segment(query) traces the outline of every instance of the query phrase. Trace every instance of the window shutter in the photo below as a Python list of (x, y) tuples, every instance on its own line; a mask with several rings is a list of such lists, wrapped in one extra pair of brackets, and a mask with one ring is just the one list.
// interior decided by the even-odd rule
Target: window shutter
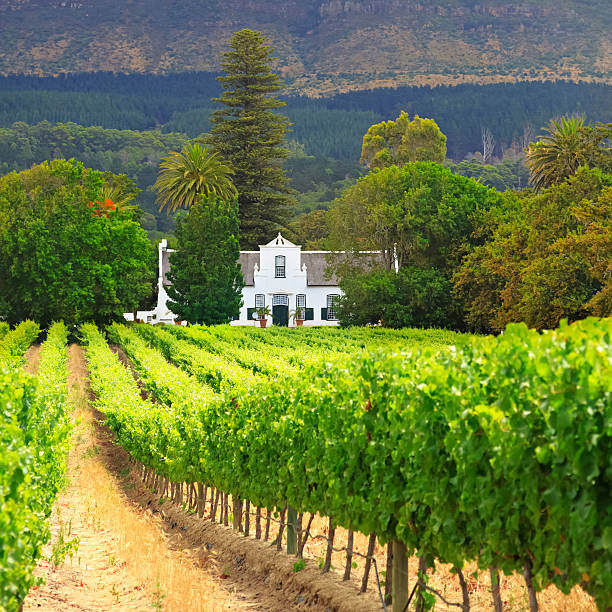
[(305, 311), (305, 320), (310, 321), (314, 320), (314, 308), (306, 308)]
[(321, 319), (323, 320), (327, 320), (327, 308), (321, 308)]
[(247, 317), (249, 321), (252, 321), (253, 319), (253, 313), (255, 313), (256, 309), (254, 308), (247, 308)]

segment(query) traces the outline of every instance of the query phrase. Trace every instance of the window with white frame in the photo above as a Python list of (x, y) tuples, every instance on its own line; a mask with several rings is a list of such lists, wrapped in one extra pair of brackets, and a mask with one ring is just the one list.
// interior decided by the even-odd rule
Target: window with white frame
[(274, 306), (279, 306), (277, 305), (288, 306), (289, 303), (288, 296), (289, 295), (283, 294), (274, 294), (272, 300), (273, 307)]
[(281, 255), (277, 255), (275, 258), (275, 278), (285, 278), (286, 274), (285, 273), (285, 256)]
[(265, 295), (263, 294), (256, 294), (255, 297), (255, 308), (264, 308), (265, 306)]
[(306, 295), (304, 294), (300, 294), (296, 295), (296, 308), (306, 308)]
[(341, 295), (335, 294), (327, 295), (327, 320), (337, 320), (337, 302), (340, 296)]

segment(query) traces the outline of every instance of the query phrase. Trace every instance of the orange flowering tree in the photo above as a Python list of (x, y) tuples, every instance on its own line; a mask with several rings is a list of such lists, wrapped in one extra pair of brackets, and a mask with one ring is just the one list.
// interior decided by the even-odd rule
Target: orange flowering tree
[(40, 164), (20, 173), (14, 172), (0, 178), (0, 308), (0, 318), (13, 323), (30, 317), (44, 326), (55, 320), (64, 320), (68, 325), (91, 321), (101, 324), (122, 318), (123, 312), (132, 311), (151, 290), (151, 279), (154, 274), (151, 264), (151, 245), (145, 232), (134, 218), (138, 212), (133, 206), (118, 206), (113, 199), (102, 196), (107, 176), (72, 160), (55, 160)]
[(99, 217), (103, 215), (107, 217), (109, 212), (116, 210), (116, 205), (110, 198), (106, 198), (102, 201), (98, 200), (88, 202), (89, 207), (93, 209), (93, 215)]

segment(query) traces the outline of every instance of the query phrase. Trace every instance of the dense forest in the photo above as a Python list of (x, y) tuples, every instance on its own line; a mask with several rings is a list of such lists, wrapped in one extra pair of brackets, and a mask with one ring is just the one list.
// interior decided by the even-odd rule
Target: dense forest
[[(400, 110), (434, 119), (448, 139), (447, 165), (457, 173), (478, 178), (485, 184), (502, 190), (526, 187), (528, 175), (520, 153), (550, 118), (565, 114), (583, 114), (592, 121), (612, 122), (611, 87), (606, 85), (547, 82), (479, 86), (390, 88), (344, 94), (326, 98), (286, 97), (284, 111), (294, 124), (288, 138), (291, 155), (284, 166), (300, 194), (296, 215), (325, 208), (364, 171), (359, 165), (362, 137), (372, 124), (397, 117)], [(187, 140), (209, 131), (209, 117), (214, 105), (210, 100), (220, 92), (214, 73), (184, 73), (165, 76), (98, 73), (41, 78), (25, 76), (0, 77), (0, 174), (26, 168), (45, 159), (74, 157), (90, 167), (129, 175), (141, 189), (138, 200), (145, 213), (142, 222), (152, 237), (173, 230), (173, 218), (158, 211), (152, 189), (160, 158), (172, 150), (179, 150)], [(489, 135), (487, 151), (483, 151), (483, 130)]]
[[(500, 156), (504, 150), (523, 139), (526, 130), (534, 136), (533, 131), (555, 116), (583, 113), (589, 120), (612, 121), (612, 85), (558, 81), (554, 82), (529, 82), (481, 86), (473, 85), (387, 88), (342, 94), (325, 98), (287, 97), (284, 111), (294, 123), (290, 137), (303, 144), (306, 154), (358, 161), (363, 135), (373, 123), (393, 118), (402, 110), (434, 119), (448, 139), (448, 156), (457, 161), (482, 148), (482, 128), (488, 128), (495, 140), (495, 155)], [(220, 94), (214, 73), (184, 73), (165, 76), (93, 73), (42, 78), (23, 76), (0, 77), (0, 126), (8, 127), (18, 120), (32, 125), (44, 120), (52, 122), (74, 122), (84, 126), (96, 125), (108, 128), (140, 130), (160, 129), (165, 132), (183, 132), (191, 138), (209, 130), (208, 118), (214, 106), (210, 99)]]
[[(160, 237), (160, 232), (165, 235), (174, 228), (174, 216), (158, 209), (152, 187), (156, 178), (160, 161), (168, 152), (180, 150), (188, 139), (184, 134), (153, 131), (142, 131), (107, 129), (99, 127), (84, 127), (75, 123), (65, 123), (53, 124), (48, 121), (44, 121), (32, 126), (22, 122), (16, 122), (9, 128), (0, 128), (0, 175), (16, 170), (26, 169), (45, 160), (64, 158), (74, 158), (83, 162), (86, 167), (128, 175), (141, 190), (137, 200), (144, 213), (140, 221), (152, 239)], [(295, 215), (327, 207), (329, 202), (340, 195), (341, 191), (364, 172), (357, 162), (304, 155), (303, 147), (293, 146), (290, 158), (284, 164), (294, 188), (300, 193), (300, 202)]]

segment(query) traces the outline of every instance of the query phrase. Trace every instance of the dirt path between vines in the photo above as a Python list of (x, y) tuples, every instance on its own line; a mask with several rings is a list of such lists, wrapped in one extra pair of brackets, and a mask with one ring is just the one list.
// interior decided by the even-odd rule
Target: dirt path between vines
[[(36, 571), (46, 584), (33, 588), (24, 602), (24, 610), (101, 612), (107, 610), (221, 610), (238, 608), (240, 601), (220, 586), (214, 576), (215, 567), (196, 569), (189, 555), (170, 549), (158, 521), (129, 501), (122, 490), (121, 474), (108, 470), (107, 464), (99, 449), (101, 431), (96, 424), (88, 402), (87, 372), (82, 349), (75, 344), (69, 348), (69, 391), (74, 413), (73, 443), (68, 460), (68, 484), (58, 497), (50, 523), (52, 537), (44, 552), (46, 558), (51, 559), (62, 550), (61, 542), (79, 541), (75, 551), (56, 567), (51, 560), (41, 560)], [(35, 347), (28, 352), (28, 372), (36, 373), (39, 349)]]
[[(310, 562), (298, 574), (293, 571), (294, 558), (276, 552), (271, 543), (245, 538), (227, 527), (198, 518), (154, 494), (143, 485), (126, 452), (114, 443), (112, 433), (99, 422), (104, 416), (91, 408), (86, 365), (82, 349), (73, 344), (69, 350), (69, 389), (75, 424), (72, 447), (69, 454), (67, 487), (58, 497), (50, 523), (52, 537), (36, 570), (46, 583), (33, 588), (24, 602), (23, 610), (74, 611), (138, 610), (199, 611), (246, 610), (258, 612), (283, 612), (290, 610), (321, 612), (372, 612), (380, 610), (380, 603), (374, 593), (359, 595), (354, 586), (344, 583), (334, 574), (322, 575), (316, 563)], [(55, 565), (51, 559), (62, 548), (60, 544), (78, 539), (78, 546), (72, 556)], [(28, 355), (28, 370), (35, 375), (40, 351), (34, 347)]]
[(37, 374), (40, 358), (40, 353), (41, 345), (37, 344), (34, 344), (29, 347), (24, 356), (25, 362), (23, 367), (26, 372), (33, 375)]

